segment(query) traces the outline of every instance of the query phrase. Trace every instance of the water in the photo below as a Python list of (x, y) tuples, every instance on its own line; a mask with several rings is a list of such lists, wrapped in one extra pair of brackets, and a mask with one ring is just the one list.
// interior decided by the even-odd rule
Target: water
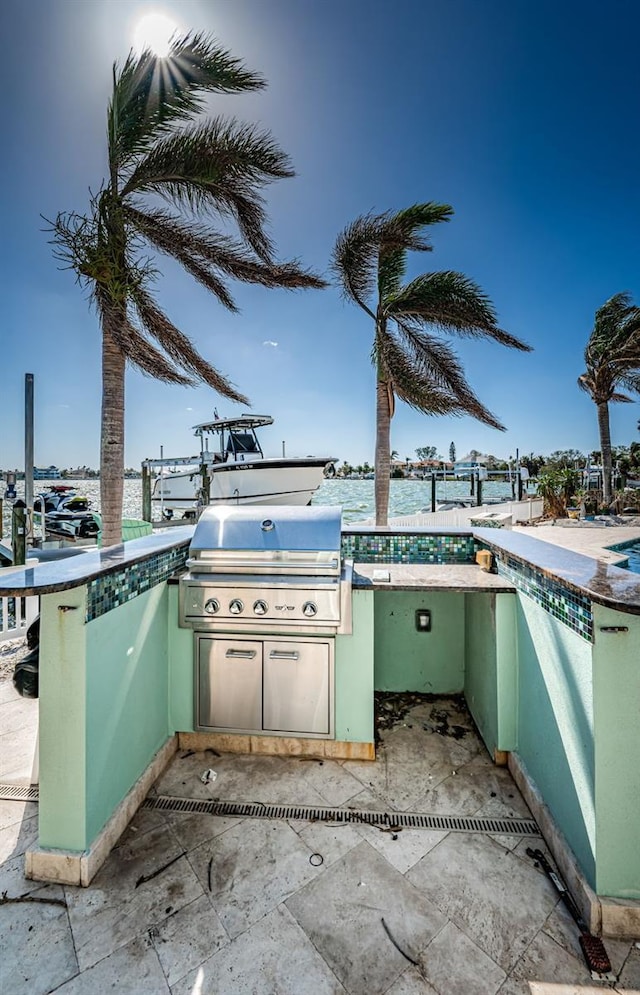
[[(373, 517), (375, 513), (374, 480), (342, 480), (335, 478), (324, 481), (314, 496), (313, 504), (342, 505), (344, 523), (353, 522)], [(431, 511), (431, 481), (392, 479), (390, 483), (389, 517), (413, 514), (425, 509)], [(34, 494), (46, 490), (50, 484), (67, 484), (75, 487), (92, 502), (92, 510), (99, 510), (100, 498), (100, 481), (96, 479), (74, 481), (34, 481)], [(124, 481), (123, 518), (141, 518), (142, 510), (141, 479), (128, 479)], [(437, 485), (437, 502), (469, 497), (470, 491), (469, 481), (439, 481)], [(512, 500), (511, 487), (507, 481), (484, 481), (483, 486), (483, 497), (485, 501), (498, 500)], [(3, 512), (3, 536), (11, 536), (11, 504), (5, 500)], [(24, 497), (24, 481), (17, 481), (16, 489), (19, 497)], [(159, 512), (154, 505), (154, 516), (159, 518)], [(5, 485), (3, 480), (0, 484), (3, 494)]]
[(640, 575), (640, 542), (634, 542), (633, 544), (622, 547), (617, 547), (619, 551), (628, 556), (628, 562), (625, 568)]

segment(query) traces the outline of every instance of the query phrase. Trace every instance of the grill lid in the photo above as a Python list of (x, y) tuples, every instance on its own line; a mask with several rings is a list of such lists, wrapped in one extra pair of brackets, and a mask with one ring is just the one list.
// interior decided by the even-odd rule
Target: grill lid
[(217, 505), (205, 508), (196, 525), (189, 552), (197, 558), (203, 553), (214, 550), (263, 552), (288, 551), (321, 552), (330, 551), (339, 554), (341, 533), (341, 508), (337, 506), (276, 506), (272, 505), (224, 506)]

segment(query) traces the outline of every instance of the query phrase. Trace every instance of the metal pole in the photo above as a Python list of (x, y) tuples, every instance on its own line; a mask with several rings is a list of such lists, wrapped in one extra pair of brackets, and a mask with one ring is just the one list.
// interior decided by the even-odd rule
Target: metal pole
[(33, 480), (34, 458), (34, 374), (26, 373), (25, 378), (25, 500), (26, 509), (33, 509)]
[[(164, 500), (163, 493), (164, 495), (163, 480), (163, 466), (161, 462), (160, 469), (160, 512), (161, 520), (164, 520)], [(160, 459), (163, 460), (163, 446), (160, 446)]]
[(432, 472), (431, 477), (431, 511), (434, 512), (436, 511), (436, 493), (437, 477), (435, 472)]
[(282, 457), (285, 458), (285, 442), (283, 439), (282, 444)]
[(3, 537), (3, 500), (1, 496), (0, 498), (0, 539), (4, 538)]

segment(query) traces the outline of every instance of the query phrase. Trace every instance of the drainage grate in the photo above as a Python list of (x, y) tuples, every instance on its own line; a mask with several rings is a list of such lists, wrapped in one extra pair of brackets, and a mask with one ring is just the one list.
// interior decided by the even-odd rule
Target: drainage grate
[(378, 827), (416, 828), (469, 833), (492, 833), (523, 836), (540, 836), (540, 831), (532, 819), (510, 818), (470, 817), (418, 813), (362, 811), (340, 808), (324, 808), (301, 806), (189, 799), (170, 796), (150, 796), (143, 803), (144, 808), (227, 817), (281, 819), (329, 822), (341, 824), (358, 822)]
[(20, 785), (0, 783), (0, 800), (27, 801), (34, 802), (38, 802), (39, 798), (39, 789), (38, 785)]

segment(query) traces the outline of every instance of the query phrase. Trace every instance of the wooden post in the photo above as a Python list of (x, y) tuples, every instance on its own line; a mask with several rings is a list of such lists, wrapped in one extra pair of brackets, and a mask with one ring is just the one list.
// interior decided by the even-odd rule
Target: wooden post
[(142, 519), (147, 522), (152, 522), (151, 496), (151, 475), (150, 468), (146, 463), (142, 463)]
[(472, 469), (470, 473), (470, 496), (474, 496), (475, 490), (475, 471)]
[(517, 491), (518, 501), (522, 501), (523, 497), (523, 486), (522, 477), (519, 467), (517, 473)]
[(15, 502), (12, 513), (12, 537), (13, 565), (24, 565), (26, 560), (26, 511), (25, 504), (21, 499)]
[(202, 494), (202, 506), (207, 507), (210, 502), (210, 489), (211, 479), (208, 473), (208, 469), (206, 463), (202, 462), (201, 466), (202, 484), (201, 490)]
[(436, 511), (436, 491), (437, 477), (435, 472), (432, 472), (431, 477), (431, 511), (434, 512)]
[(478, 506), (482, 506), (482, 488), (483, 482), (479, 474), (478, 476), (477, 485), (477, 500), (476, 502)]

